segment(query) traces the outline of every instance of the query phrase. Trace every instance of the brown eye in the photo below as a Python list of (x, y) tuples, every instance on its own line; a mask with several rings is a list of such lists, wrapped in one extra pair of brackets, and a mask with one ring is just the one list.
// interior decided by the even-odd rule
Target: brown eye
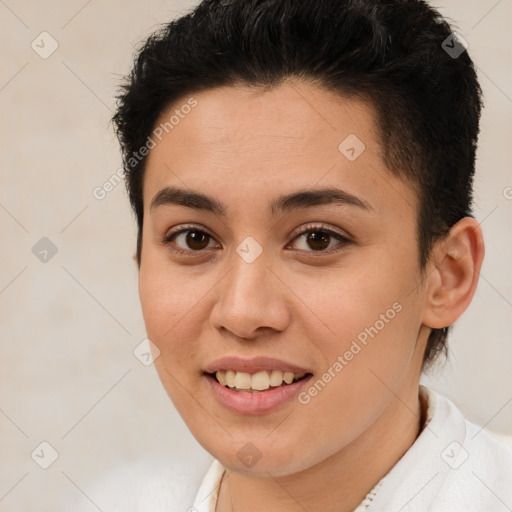
[(188, 229), (182, 229), (169, 234), (163, 240), (164, 244), (168, 246), (172, 251), (183, 254), (196, 252), (200, 252), (207, 248), (213, 240), (212, 236), (205, 232), (196, 228), (190, 228)]
[(209, 235), (203, 232), (199, 231), (195, 231), (189, 230), (185, 238), (185, 242), (187, 246), (193, 250), (201, 250), (207, 247), (210, 237)]
[(329, 246), (329, 242), (331, 237), (330, 235), (324, 232), (320, 231), (311, 231), (306, 238), (306, 241), (313, 250), (325, 250)]
[(301, 232), (296, 235), (294, 242), (300, 241), (300, 244), (296, 243), (301, 251), (311, 253), (315, 252), (328, 254), (332, 252), (330, 249), (334, 247), (339, 246), (338, 250), (352, 243), (351, 240), (346, 237), (342, 234), (322, 226), (308, 225)]
[[(340, 250), (353, 242), (342, 234), (336, 231), (321, 226), (309, 225), (296, 235), (292, 243), (295, 245), (299, 245), (298, 249), (306, 253), (311, 253), (328, 254)], [(205, 249), (212, 248), (220, 248), (213, 237), (205, 231), (193, 226), (181, 226), (182, 229), (170, 233), (163, 239), (163, 243), (172, 251), (179, 254), (188, 255), (192, 256), (196, 253), (206, 253)]]

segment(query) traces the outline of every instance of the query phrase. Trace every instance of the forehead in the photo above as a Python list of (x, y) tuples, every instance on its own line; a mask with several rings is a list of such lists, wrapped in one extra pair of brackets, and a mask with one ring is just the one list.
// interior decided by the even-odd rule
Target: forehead
[[(193, 109), (185, 108), (181, 111), (182, 106), (190, 102), (190, 96), (177, 101), (165, 111), (156, 123), (155, 128), (167, 126), (148, 155), (144, 185), (144, 198), (145, 210), (149, 209), (151, 201), (162, 188), (171, 184), (190, 189), (208, 191), (209, 195), (225, 198), (223, 203), (238, 202), (244, 205), (269, 203), (276, 191), (286, 192), (317, 187), (338, 187), (356, 196), (362, 196), (378, 212), (387, 206), (397, 207), (397, 197), (409, 210), (415, 202), (414, 194), (408, 185), (391, 174), (384, 164), (375, 116), (369, 104), (357, 98), (346, 98), (312, 84), (296, 81), (284, 83), (271, 89), (236, 86), (228, 86), (208, 90), (192, 95), (196, 104)], [(167, 123), (174, 113), (174, 124)]]

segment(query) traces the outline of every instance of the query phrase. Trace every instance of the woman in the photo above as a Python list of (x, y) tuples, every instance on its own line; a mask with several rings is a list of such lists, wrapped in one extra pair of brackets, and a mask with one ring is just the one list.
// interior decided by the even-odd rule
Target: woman
[(173, 499), (177, 485), (170, 480), (148, 498), (160, 494), (166, 509), (220, 512), (267, 510), (292, 511), (511, 510), (512, 455), (509, 449), (465, 419), (451, 401), (419, 385), (420, 373), (445, 351), (449, 328), (467, 308), (474, 294), (484, 254), (482, 231), (471, 213), (472, 185), (482, 94), (466, 46), (436, 11), (420, 0), (301, 0), (206, 0), (150, 37), (140, 52), (122, 93), (114, 119), (122, 147), (129, 195), (138, 223), (139, 290), (146, 327), (161, 382), (195, 438), (215, 458), (196, 493)]

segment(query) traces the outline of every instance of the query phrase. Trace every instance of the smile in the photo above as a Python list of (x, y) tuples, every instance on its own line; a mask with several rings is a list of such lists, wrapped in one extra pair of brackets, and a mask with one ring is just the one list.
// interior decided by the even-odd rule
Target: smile
[(276, 410), (287, 403), (292, 404), (294, 399), (313, 377), (313, 373), (308, 368), (292, 362), (265, 356), (254, 357), (249, 359), (243, 358), (237, 355), (230, 355), (212, 361), (203, 368), (203, 376), (208, 384), (209, 391), (219, 404), (233, 412), (244, 415), (251, 414), (262, 414)]
[(216, 380), (223, 386), (238, 392), (260, 393), (264, 392), (272, 387), (276, 387), (289, 385), (304, 378), (307, 373), (301, 373), (285, 372), (278, 370), (267, 370), (261, 371), (251, 374), (247, 372), (228, 370), (224, 371), (220, 370), (215, 373)]

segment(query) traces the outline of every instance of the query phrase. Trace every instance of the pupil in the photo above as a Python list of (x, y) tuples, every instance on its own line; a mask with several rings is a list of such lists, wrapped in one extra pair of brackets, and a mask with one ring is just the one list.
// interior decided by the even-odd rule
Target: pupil
[[(200, 250), (204, 248), (208, 245), (208, 239), (209, 235), (198, 231), (190, 231), (187, 235), (186, 242), (189, 247), (194, 250)], [(199, 244), (199, 246), (194, 246), (194, 244)]]
[(319, 250), (324, 249), (329, 246), (329, 241), (330, 235), (320, 231), (315, 231), (308, 234), (307, 240), (310, 245), (314, 250)]

